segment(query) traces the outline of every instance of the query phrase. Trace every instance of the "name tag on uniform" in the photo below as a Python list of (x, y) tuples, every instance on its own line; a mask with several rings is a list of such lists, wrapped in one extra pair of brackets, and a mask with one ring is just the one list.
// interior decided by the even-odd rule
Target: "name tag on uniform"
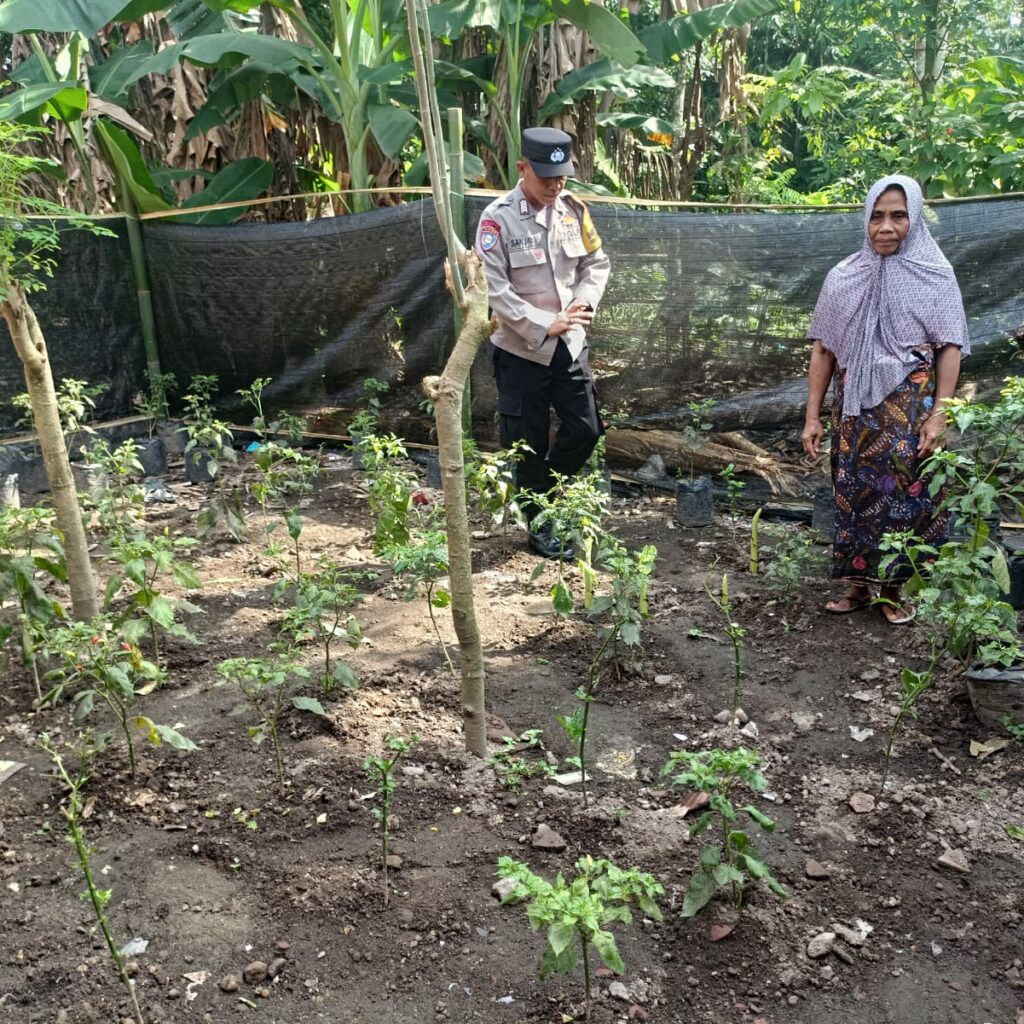
[(537, 249), (540, 245), (541, 237), (538, 233), (529, 235), (517, 237), (511, 237), (507, 239), (507, 247), (509, 251), (525, 251)]

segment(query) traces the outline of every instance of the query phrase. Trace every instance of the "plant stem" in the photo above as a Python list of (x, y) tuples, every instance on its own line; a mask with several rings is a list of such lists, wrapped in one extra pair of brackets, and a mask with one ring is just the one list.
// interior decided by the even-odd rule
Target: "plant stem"
[(442, 648), (445, 659), (453, 676), (457, 674), (452, 661), (446, 644), (441, 633), (433, 609), (432, 599), (432, 594), (434, 583), (429, 583), (427, 591), (427, 596), (428, 612), (436, 635)]
[(590, 989), (591, 985), (589, 963), (589, 943), (583, 931), (579, 930), (582, 948), (582, 959), (585, 983), (585, 1019), (588, 1024), (591, 1020), (591, 993)]
[(388, 852), (389, 842), (389, 817), (390, 799), (388, 782), (391, 772), (394, 767), (394, 760), (390, 768), (385, 772), (382, 781), (382, 815), (381, 819), (382, 841), (382, 862), (383, 902), (386, 909), (389, 905)]

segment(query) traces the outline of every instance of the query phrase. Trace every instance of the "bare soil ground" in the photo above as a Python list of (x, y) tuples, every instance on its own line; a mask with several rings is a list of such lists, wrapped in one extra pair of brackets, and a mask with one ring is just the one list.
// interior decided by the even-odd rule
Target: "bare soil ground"
[[(1007, 837), (1005, 822), (1024, 825), (1024, 774), (1019, 743), (983, 759), (970, 756), (969, 742), (991, 736), (972, 714), (962, 679), (947, 671), (899, 740), (887, 793), (869, 813), (854, 813), (851, 794), (876, 792), (899, 669), (923, 655), (923, 629), (888, 627), (876, 610), (837, 619), (820, 611), (828, 585), (823, 570), (794, 601), (774, 602), (733, 542), (727, 521), (702, 532), (675, 527), (667, 498), (614, 499), (613, 527), (628, 544), (655, 543), (659, 557), (642, 665), (604, 685), (592, 716), (595, 802), (585, 811), (577, 791), (538, 777), (513, 794), (462, 748), (457, 682), (447, 670), (422, 601), (407, 603), (374, 556), (362, 482), (342, 457), (306, 510), (306, 551), (380, 573), (357, 612), (368, 641), (349, 656), (362, 685), (330, 701), (327, 718), (290, 713), (284, 742), (290, 792), (278, 796), (268, 746), (253, 747), (231, 691), (213, 686), (220, 659), (263, 653), (283, 615), (271, 593), (277, 575), (257, 544), (205, 543), (195, 559), (203, 584), (191, 625), (203, 643), (171, 645), (169, 683), (144, 701), (152, 719), (180, 726), (202, 749), (192, 754), (149, 747), (133, 780), (120, 756), (89, 784), (88, 833), (100, 882), (113, 891), (108, 913), (117, 942), (145, 938), (147, 950), (128, 957), (146, 1021), (419, 1024), (426, 1022), (567, 1022), (583, 1020), (582, 975), (537, 979), (543, 936), (531, 933), (522, 907), (501, 907), (491, 891), (499, 855), (515, 855), (549, 878), (586, 853), (650, 871), (666, 886), (665, 921), (617, 929), (627, 974), (596, 978), (595, 1024), (629, 1020), (731, 1024), (1020, 1024), (1024, 1019), (1024, 845)], [(0, 785), (0, 1022), (119, 1024), (131, 1012), (93, 923), (57, 812), (62, 793), (33, 737), (40, 733), (74, 735), (67, 706), (32, 714), (31, 680), (15, 665), (0, 694), (0, 758), (27, 765)], [(722, 901), (687, 921), (678, 912), (704, 838), (689, 839), (680, 806), (689, 794), (667, 788), (659, 774), (671, 750), (733, 744), (736, 734), (714, 716), (730, 705), (731, 657), (719, 615), (703, 590), (729, 571), (739, 620), (746, 629), (743, 706), (753, 722), (769, 788), (753, 802), (778, 821), (778, 831), (755, 838), (790, 899), (753, 887), (732, 934), (713, 943), (711, 925), (733, 920)], [(478, 612), (485, 644), (492, 737), (537, 728), (559, 759), (572, 753), (555, 717), (570, 712), (596, 641), (586, 621), (556, 618), (547, 595), (554, 569), (530, 585), (535, 565), (519, 532), (503, 536), (478, 522), (474, 541)], [(391, 906), (382, 907), (370, 783), (361, 766), (391, 732), (423, 735), (398, 782)], [(189, 533), (202, 489), (175, 485), (178, 505), (147, 512), (154, 526)], [(809, 958), (807, 942), (837, 924), (868, 932), (861, 945), (839, 939), (823, 958)], [(565, 839), (562, 852), (531, 845), (541, 823)], [(964, 852), (966, 873), (937, 863), (948, 849)], [(850, 726), (875, 732), (858, 743)]]

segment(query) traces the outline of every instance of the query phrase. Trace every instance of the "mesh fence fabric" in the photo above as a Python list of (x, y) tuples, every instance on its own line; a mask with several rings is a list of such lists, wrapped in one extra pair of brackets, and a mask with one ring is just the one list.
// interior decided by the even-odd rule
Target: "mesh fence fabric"
[[(108, 386), (105, 392), (96, 399), (96, 419), (111, 418), (132, 413), (134, 394), (143, 384), (145, 363), (137, 297), (133, 281), (130, 252), (124, 221), (104, 220), (104, 226), (114, 232), (113, 237), (95, 236), (83, 230), (62, 231), (62, 245), (54, 277), (46, 281), (46, 290), (31, 294), (30, 301), (45, 336), (55, 382), (68, 377)], [(14, 350), (5, 322), (0, 318), (0, 433), (9, 433), (30, 428), (17, 425), (21, 414), (12, 404), (13, 396), (26, 390), (22, 366)]]
[[(248, 421), (234, 392), (259, 376), (272, 377), (267, 406), (310, 415), (314, 428), (341, 432), (368, 376), (389, 381), (393, 390), (384, 402), (392, 426), (409, 439), (426, 438), (430, 425), (421, 410), (420, 378), (439, 370), (453, 333), (452, 305), (443, 283), (443, 249), (430, 200), (313, 222), (206, 227), (151, 221), (143, 225), (162, 365), (184, 384), (197, 372), (218, 375), (224, 411)], [(592, 330), (591, 349), (604, 408), (666, 426), (688, 400), (712, 397), (746, 413), (721, 426), (798, 425), (808, 350), (804, 337), (823, 277), (837, 261), (860, 246), (862, 220), (859, 212), (648, 212), (593, 206), (593, 216), (612, 260), (612, 278)], [(112, 385), (99, 403), (101, 416), (129, 415), (145, 366), (125, 228), (114, 221), (115, 239), (68, 233), (55, 279), (33, 301), (50, 348), (55, 377), (72, 376)], [(1015, 370), (1008, 338), (1024, 319), (1024, 199), (1007, 198), (929, 208), (931, 229), (956, 270), (962, 288), (975, 354), (964, 366), (965, 378), (992, 382)], [(474, 370), (474, 413), (479, 437), (493, 437), (495, 400), (489, 362), (483, 354)], [(10, 434), (16, 418), (9, 396), (23, 388), (21, 369), (8, 340), (0, 364), (0, 430)], [(471, 233), (488, 200), (472, 197), (466, 206)]]

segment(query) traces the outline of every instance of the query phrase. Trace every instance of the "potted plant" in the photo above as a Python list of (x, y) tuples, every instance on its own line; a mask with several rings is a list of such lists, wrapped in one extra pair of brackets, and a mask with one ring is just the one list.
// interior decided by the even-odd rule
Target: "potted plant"
[(677, 508), (676, 519), (681, 525), (691, 527), (710, 525), (713, 520), (714, 505), (713, 500), (713, 486), (711, 477), (705, 474), (695, 475), (695, 457), (704, 444), (712, 425), (706, 418), (707, 413), (714, 404), (714, 398), (686, 403), (691, 415), (690, 422), (684, 427), (683, 434), (690, 453), (689, 480), (684, 480), (681, 476), (677, 479), (676, 490)]
[(144, 476), (162, 476), (166, 471), (166, 459), (169, 449), (180, 454), (184, 446), (181, 433), (182, 423), (170, 421), (168, 398), (177, 390), (177, 380), (173, 374), (151, 374), (147, 371), (147, 390), (137, 395), (134, 404), (139, 413), (147, 418), (148, 435), (146, 441), (137, 441), (137, 454)]
[(1013, 587), (1006, 554), (998, 539), (998, 523), (1005, 514), (1024, 512), (1024, 377), (1008, 378), (997, 402), (991, 405), (965, 400), (953, 400), (946, 409), (949, 422), (959, 434), (946, 449), (936, 452), (928, 462), (930, 494), (946, 493), (940, 509), (956, 519), (956, 529), (939, 549), (905, 535), (891, 535), (889, 563), (896, 559), (907, 559), (915, 572), (905, 591), (916, 595), (919, 616), (932, 627), (933, 656), (927, 682), (940, 659), (948, 653), (969, 665), (966, 675), (969, 695), (977, 717), (990, 728), (1004, 726), (1006, 717), (1015, 722), (1024, 721), (1024, 654), (1016, 611), (1007, 600)]

